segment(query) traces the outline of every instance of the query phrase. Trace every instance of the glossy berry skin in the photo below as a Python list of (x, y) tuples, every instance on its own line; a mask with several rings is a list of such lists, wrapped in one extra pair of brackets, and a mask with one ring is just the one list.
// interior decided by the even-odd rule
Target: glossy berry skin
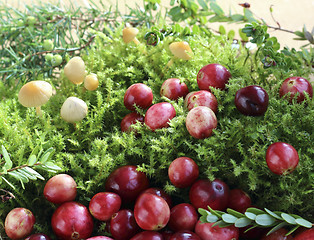
[(261, 239), (262, 240), (293, 240), (294, 238), (290, 235), (286, 236), (286, 235), (288, 232), (288, 230), (284, 228), (281, 228), (272, 233), (268, 235), (265, 234)]
[(21, 239), (26, 237), (32, 232), (35, 222), (35, 217), (31, 211), (25, 208), (13, 208), (7, 215), (5, 219), (4, 225), (4, 229), (6, 233), (9, 238), (14, 240), (17, 239)]
[(129, 240), (164, 240), (162, 234), (158, 232), (152, 231), (144, 231), (142, 232), (141, 232), (137, 234)]
[(121, 198), (123, 202), (130, 202), (135, 200), (140, 193), (149, 187), (149, 181), (145, 173), (136, 170), (138, 167), (131, 165), (126, 165), (117, 168), (110, 174), (106, 180), (105, 184), (105, 188), (107, 192), (113, 192), (118, 194)]
[(132, 85), (126, 90), (124, 97), (124, 104), (126, 108), (132, 111), (136, 110), (135, 109), (134, 104), (138, 107), (143, 109), (147, 109), (152, 103), (153, 99), (153, 94), (151, 88), (146, 85), (142, 83), (136, 83)]
[(294, 237), (294, 240), (313, 240), (314, 238), (314, 228), (313, 228), (306, 230), (298, 234)]
[(170, 218), (170, 210), (169, 206), (166, 201), (162, 198), (154, 194), (147, 193), (143, 193), (137, 198), (134, 208), (134, 213), (135, 219), (140, 228), (144, 230), (148, 230), (155, 231), (164, 228), (167, 224)]
[(41, 233), (35, 233), (31, 235), (24, 239), (27, 240), (51, 240), (51, 238), (45, 234)]
[(133, 211), (129, 209), (122, 209), (113, 215), (110, 221), (110, 232), (115, 240), (122, 240), (129, 239), (139, 232), (141, 230), (136, 222)]
[(194, 231), (194, 229), (195, 225), (198, 220), (198, 214), (194, 206), (188, 203), (180, 203), (171, 208), (170, 215), (170, 219), (168, 223), (169, 228), (173, 231), (176, 232), (181, 230), (185, 230)]
[(77, 202), (66, 202), (62, 204), (57, 208), (53, 214), (51, 219), (51, 223), (52, 229), (58, 239), (66, 240), (79, 239), (85, 239), (91, 236), (93, 229), (94, 224), (93, 219), (87, 208), (83, 205)]
[(58, 174), (49, 179), (45, 185), (43, 193), (45, 198), (50, 202), (54, 203), (55, 204), (60, 204), (69, 201), (73, 201), (75, 198), (77, 194), (77, 185), (75, 181), (70, 175), (66, 174)]
[(199, 87), (200, 90), (210, 90), (209, 86), (216, 88), (223, 90), (224, 90), (231, 76), (231, 75), (228, 69), (227, 69), (223, 66), (219, 64), (208, 64), (200, 69), (197, 75), (197, 83)]
[(157, 129), (159, 129), (164, 128), (169, 126), (169, 121), (175, 117), (176, 116), (176, 112), (172, 104), (167, 102), (162, 102), (152, 105), (146, 112), (144, 121), (147, 126), (153, 131)]
[(195, 233), (203, 240), (217, 239), (222, 240), (238, 240), (239, 238), (239, 229), (233, 226), (233, 225), (226, 227), (220, 228), (222, 227), (216, 226), (211, 226), (215, 223), (202, 223), (198, 221), (195, 227)]
[(202, 106), (209, 107), (215, 113), (217, 113), (218, 105), (217, 99), (214, 94), (208, 91), (204, 90), (199, 90), (201, 91), (194, 91), (187, 94), (185, 98), (184, 105), (188, 110), (189, 111), (193, 108), (198, 106)]
[(143, 123), (145, 118), (136, 112), (132, 112), (128, 114), (122, 119), (120, 126), (122, 132), (130, 132), (135, 130), (132, 127), (133, 124), (136, 124), (136, 122), (140, 122)]
[[(282, 98), (286, 98), (291, 104), (297, 93), (298, 95), (295, 102), (299, 103), (303, 102), (305, 99), (305, 91), (309, 96), (311, 99), (313, 96), (313, 88), (311, 84), (307, 79), (300, 77), (293, 76), (295, 77), (290, 77), (284, 80), (279, 90), (279, 96)], [(290, 95), (286, 94), (290, 93)]]
[(268, 94), (262, 87), (254, 85), (252, 85), (240, 89), (236, 92), (235, 99), (235, 105), (239, 112), (240, 112), (245, 115), (250, 116), (260, 116), (264, 114), (268, 108), (269, 98)]
[(114, 240), (114, 239), (109, 237), (103, 236), (95, 236), (93, 237), (88, 238), (85, 240)]
[(168, 169), (168, 176), (170, 180), (173, 185), (179, 188), (185, 188), (191, 186), (198, 177), (199, 175), (199, 170), (198, 166), (193, 159), (192, 159), (188, 157), (179, 157), (172, 161)]
[(106, 221), (110, 219), (114, 213), (118, 212), (121, 206), (121, 199), (119, 195), (115, 193), (111, 192), (99, 192), (93, 196), (89, 203), (89, 210), (93, 217), (101, 221)]
[(172, 100), (176, 100), (181, 97), (183, 97), (184, 98), (189, 92), (187, 85), (179, 79), (177, 78), (170, 78), (166, 80), (165, 80), (162, 85), (161, 87), (160, 94), (162, 96), (164, 96)]
[(172, 206), (172, 201), (171, 196), (166, 193), (166, 192), (159, 188), (153, 187), (151, 188), (149, 188), (143, 191), (142, 193), (149, 193), (154, 194), (160, 197), (162, 197), (168, 204), (170, 209)]
[(295, 170), (299, 162), (299, 157), (298, 153), (295, 149), (294, 147), (287, 143), (281, 142), (275, 142), (269, 146), (266, 152), (266, 162), (269, 169), (274, 173), (278, 175), (285, 175), (290, 173)]
[(200, 179), (195, 182), (191, 187), (189, 192), (189, 196), (191, 204), (197, 209), (202, 208), (207, 210), (209, 205), (212, 209), (221, 211), (225, 210), (228, 204), (229, 196), (229, 188), (227, 184), (221, 180), (217, 179), (210, 181), (207, 179)]
[(216, 128), (218, 123), (217, 120), (215, 113), (209, 108), (204, 106), (198, 106), (189, 111), (186, 118), (186, 127), (191, 136), (198, 139), (202, 139), (210, 137), (212, 135), (212, 131)]
[(251, 199), (249, 195), (247, 193), (240, 189), (231, 189), (229, 195), (228, 208), (230, 208), (239, 212), (244, 213), (248, 207), (249, 208), (251, 205)]
[(183, 230), (185, 231), (179, 231), (173, 234), (171, 238), (169, 239), (172, 240), (201, 240), (201, 238), (195, 233), (191, 231)]

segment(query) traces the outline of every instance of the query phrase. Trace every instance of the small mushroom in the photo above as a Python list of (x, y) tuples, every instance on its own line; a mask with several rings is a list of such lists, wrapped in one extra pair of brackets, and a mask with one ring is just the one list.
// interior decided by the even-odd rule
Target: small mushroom
[(67, 122), (76, 124), (75, 123), (82, 120), (87, 114), (87, 109), (88, 111), (87, 105), (84, 101), (76, 97), (70, 97), (66, 99), (66, 100), (63, 104), (60, 111), (61, 117), (63, 119)]
[(64, 73), (67, 78), (73, 83), (78, 85), (82, 83), (83, 83), (86, 74), (85, 69), (85, 64), (81, 57), (77, 56), (71, 58), (64, 68)]
[(137, 28), (131, 27), (125, 27), (123, 30), (123, 41), (126, 43), (130, 43), (132, 40), (137, 46), (140, 43), (138, 39), (136, 37), (137, 33), (138, 35), (139, 30)]
[(52, 95), (52, 86), (48, 82), (40, 80), (36, 80), (27, 83), (21, 88), (18, 95), (18, 99), (21, 104), (25, 107), (35, 107), (36, 109), (37, 115), (41, 115), (42, 114), (41, 110), (41, 106), (47, 102), (50, 98)]
[(84, 81), (84, 86), (87, 90), (92, 91), (97, 89), (99, 85), (99, 81), (96, 74), (92, 73), (88, 75), (87, 75)]
[[(193, 57), (193, 53), (192, 50), (187, 42), (183, 41), (179, 42), (174, 42), (169, 45), (169, 48), (171, 52), (174, 56), (174, 57), (185, 60), (189, 60)], [(173, 64), (173, 57), (167, 64), (166, 66), (169, 67)]]

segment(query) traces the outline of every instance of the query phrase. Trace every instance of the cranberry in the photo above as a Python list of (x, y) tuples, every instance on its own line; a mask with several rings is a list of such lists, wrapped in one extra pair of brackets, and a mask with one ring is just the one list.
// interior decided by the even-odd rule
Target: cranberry
[(210, 86), (216, 88), (223, 90), (224, 90), (231, 76), (230, 72), (223, 66), (219, 64), (208, 64), (200, 69), (197, 75), (197, 81), (198, 85), (201, 90), (207, 90), (211, 89), (209, 88)]
[(229, 195), (228, 208), (230, 208), (239, 212), (243, 213), (245, 212), (247, 208), (251, 206), (251, 199), (249, 195), (247, 193), (240, 189), (231, 189)]
[(215, 179), (214, 181), (210, 181), (206, 179), (200, 179), (195, 182), (191, 187), (189, 193), (189, 197), (192, 204), (196, 209), (199, 208), (208, 209), (208, 206), (215, 210), (222, 210), (226, 209), (228, 203), (229, 195), (229, 189), (228, 185), (219, 179)]
[(198, 221), (195, 227), (195, 232), (201, 239), (202, 240), (216, 239), (223, 240), (238, 240), (239, 238), (239, 229), (233, 226), (223, 227), (215, 226), (211, 226), (216, 223), (203, 223), (199, 221)]
[(198, 220), (198, 215), (196, 210), (192, 204), (186, 203), (176, 204), (171, 210), (170, 213), (170, 219), (168, 225), (170, 229), (176, 232), (176, 231), (185, 230), (193, 231), (196, 223)]
[(199, 171), (198, 166), (193, 159), (192, 159), (188, 157), (180, 157), (174, 160), (173, 160), (168, 169), (168, 175), (170, 180), (173, 185), (179, 188), (185, 188), (191, 186), (198, 177), (199, 175)]
[(139, 122), (143, 123), (145, 118), (136, 112), (132, 112), (128, 114), (122, 119), (120, 126), (122, 132), (130, 132), (135, 130), (131, 126), (137, 122)]
[(217, 127), (217, 119), (215, 114), (210, 108), (203, 106), (198, 106), (189, 111), (186, 118), (186, 127), (191, 136), (198, 139), (203, 139), (208, 137), (212, 135), (212, 131)]
[(93, 230), (93, 226), (94, 226), (92, 217), (87, 208), (83, 205), (77, 202), (66, 202), (62, 204), (57, 208), (53, 214), (51, 219), (51, 223), (52, 229), (57, 237), (57, 238), (65, 240), (80, 239), (85, 239), (91, 236)]
[(262, 87), (254, 85), (252, 85), (240, 89), (236, 92), (235, 99), (235, 105), (236, 107), (242, 114), (250, 116), (258, 116), (263, 115), (266, 111), (268, 107), (269, 97), (267, 93)]
[(102, 236), (101, 236), (93, 236), (95, 237), (91, 237), (85, 240), (115, 240), (111, 238), (110, 237)]
[(66, 174), (58, 174), (49, 179), (45, 185), (43, 193), (46, 199), (51, 202), (57, 204), (61, 204), (61, 203), (74, 200), (77, 194), (77, 185), (75, 181), (70, 175)]
[(170, 209), (166, 201), (162, 198), (154, 194), (147, 193), (143, 193), (137, 198), (134, 208), (134, 214), (137, 224), (144, 230), (160, 230), (166, 226), (169, 220), (170, 216)]
[(265, 234), (261, 239), (262, 240), (293, 240), (294, 238), (290, 235), (286, 236), (286, 235), (288, 232), (289, 231), (284, 228), (281, 228), (272, 233), (268, 235)]
[(176, 116), (176, 112), (172, 104), (167, 102), (163, 102), (152, 105), (148, 110), (147, 110), (144, 121), (147, 126), (153, 131), (157, 129), (164, 128), (169, 126), (169, 121), (175, 117)]
[(294, 147), (287, 143), (281, 142), (275, 142), (269, 146), (266, 152), (266, 162), (270, 170), (274, 173), (280, 175), (285, 175), (291, 173), (297, 166), (299, 162), (299, 158), (298, 153), (295, 149)]
[(208, 107), (215, 113), (217, 113), (218, 105), (217, 99), (216, 98), (214, 94), (208, 91), (204, 90), (202, 90), (198, 91), (191, 92), (185, 96), (184, 106), (188, 109), (189, 112), (192, 108), (199, 106), (203, 106)]
[(172, 206), (172, 200), (170, 196), (166, 192), (159, 188), (153, 187), (151, 188), (149, 188), (143, 191), (142, 193), (149, 193), (154, 194), (160, 197), (162, 197), (168, 204), (170, 209)]
[(110, 219), (114, 213), (115, 213), (120, 209), (121, 205), (121, 199), (119, 195), (115, 193), (109, 192), (99, 192), (93, 196), (89, 203), (89, 210), (92, 215), (97, 219), (101, 221), (106, 221)]
[(113, 215), (110, 221), (110, 232), (115, 240), (122, 240), (129, 239), (139, 232), (140, 229), (136, 222), (133, 211), (129, 209), (122, 209)]
[(110, 174), (106, 180), (105, 184), (105, 188), (107, 192), (112, 192), (116, 193), (120, 196), (123, 201), (127, 202), (134, 201), (141, 192), (149, 187), (149, 181), (145, 173), (136, 170), (138, 167), (130, 165), (126, 165), (121, 167), (120, 167), (115, 170)]
[(32, 212), (29, 210), (25, 208), (13, 208), (7, 215), (5, 219), (4, 228), (6, 233), (9, 238), (15, 240), (15, 239), (19, 239), (27, 237), (32, 231), (35, 223), (35, 218)]
[(179, 79), (177, 78), (170, 78), (166, 80), (165, 80), (162, 85), (161, 87), (160, 94), (162, 96), (164, 96), (172, 100), (176, 100), (181, 97), (183, 97), (184, 98), (189, 92), (187, 85)]
[(299, 77), (293, 76), (295, 77), (290, 77), (286, 79), (285, 79), (280, 88), (279, 93), (280, 97), (283, 98), (281, 97), (287, 98), (291, 104), (294, 98), (298, 93), (298, 95), (296, 98), (296, 103), (300, 103), (305, 100), (305, 93), (307, 93), (311, 99), (313, 96), (313, 89), (311, 83), (307, 80), (305, 78)]
[(45, 234), (41, 233), (35, 233), (31, 235), (24, 239), (27, 240), (51, 240), (51, 238)]
[(163, 237), (161, 233), (153, 231), (144, 231), (142, 232), (141, 232), (137, 234), (129, 240), (163, 240)]
[(305, 231), (298, 234), (294, 237), (294, 240), (313, 240), (314, 238), (314, 228), (310, 228), (312, 229), (305, 230)]
[(172, 236), (174, 233), (173, 231), (169, 230), (165, 230), (160, 232), (162, 235), (164, 240), (170, 240)]
[(195, 233), (191, 231), (183, 230), (185, 231), (179, 231), (172, 235), (172, 238), (171, 236), (170, 240), (201, 240), (201, 238)]
[(153, 99), (153, 94), (151, 88), (146, 85), (142, 83), (138, 83), (131, 85), (126, 91), (124, 97), (124, 104), (127, 109), (134, 111), (135, 109), (134, 104), (138, 107), (143, 109), (147, 109), (152, 103)]

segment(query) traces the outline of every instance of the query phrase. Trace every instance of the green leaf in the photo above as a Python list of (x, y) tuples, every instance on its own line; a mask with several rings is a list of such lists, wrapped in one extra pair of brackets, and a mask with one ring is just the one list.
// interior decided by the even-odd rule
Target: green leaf
[(5, 162), (4, 167), (3, 165), (4, 170), (8, 170), (12, 168), (13, 164), (7, 151), (5, 147), (2, 144), (2, 152)]
[(228, 208), (227, 211), (228, 213), (238, 218), (245, 217), (245, 215), (244, 214), (230, 208)]
[(36, 155), (30, 155), (28, 161), (27, 165), (29, 166), (33, 166), (37, 161)]
[(234, 222), (235, 227), (241, 228), (244, 227), (251, 225), (252, 222), (253, 221), (245, 217), (243, 217), (238, 219), (237, 219), (235, 223)]
[(274, 222), (275, 224), (276, 219), (271, 216), (267, 214), (260, 214), (256, 216), (255, 221), (258, 224), (262, 226), (271, 226)]
[(219, 28), (219, 32), (221, 35), (225, 35), (226, 34), (226, 30), (224, 26), (222, 25), (220, 25)]
[(204, 10), (208, 10), (208, 7), (207, 2), (206, 2), (203, 0), (197, 0), (199, 4)]
[(284, 213), (281, 214), (282, 219), (283, 219), (288, 223), (294, 225), (296, 224), (295, 218), (288, 214)]
[(234, 30), (230, 30), (228, 33), (228, 35), (227, 35), (229, 40), (233, 40), (235, 37), (235, 31)]
[(224, 12), (220, 6), (216, 3), (215, 2), (211, 2), (210, 4), (210, 8), (214, 11), (216, 15), (223, 15), (224, 13)]
[(220, 219), (218, 217), (212, 214), (208, 214), (206, 218), (206, 221), (210, 223), (216, 222)]
[(235, 223), (238, 218), (230, 214), (225, 213), (225, 214), (222, 215), (222, 220), (227, 223)]
[(33, 175), (37, 178), (42, 180), (46, 180), (45, 179), (43, 176), (33, 169), (29, 167), (25, 167), (24, 169), (28, 171), (30, 175), (31, 174)]
[(7, 179), (2, 176), (1, 179), (2, 177), (2, 181), (3, 180), (13, 189), (15, 189), (14, 185), (7, 180)]
[(54, 149), (52, 148), (50, 148), (46, 150), (40, 158), (40, 163), (45, 164), (48, 160), (51, 155), (54, 151)]
[(236, 22), (240, 21), (243, 21), (244, 20), (244, 16), (240, 14), (233, 14), (232, 16), (231, 14), (231, 19), (234, 21), (238, 21)]
[(282, 219), (280, 216), (266, 208), (263, 209), (270, 215), (275, 218), (279, 220), (283, 220)]
[(56, 171), (61, 170), (61, 168), (53, 163), (54, 162), (48, 162), (50, 161), (47, 162), (43, 165), (41, 166), (48, 168), (49, 170)]
[(306, 228), (310, 228), (314, 225), (312, 223), (306, 220), (301, 218), (297, 218), (296, 220), (295, 218), (295, 221), (297, 224)]
[(206, 216), (209, 214), (211, 214), (210, 211), (207, 210), (202, 208), (198, 208), (198, 211), (201, 215)]
[(246, 19), (250, 22), (256, 22), (256, 19), (255, 19), (253, 14), (252, 11), (247, 8), (244, 8), (244, 15)]
[(249, 219), (251, 220), (255, 220), (257, 215), (253, 213), (249, 212), (245, 212), (245, 216)]
[(219, 221), (218, 221), (212, 225), (212, 227), (216, 226), (223, 227), (221, 228), (226, 227), (233, 225), (232, 223), (227, 223), (222, 220), (221, 220)]
[(31, 180), (35, 180), (38, 178), (36, 176), (29, 173), (28, 169), (22, 168), (23, 169), (18, 169), (17, 171), (22, 174), (26, 177)]
[(286, 235), (287, 236), (291, 234), (299, 228), (301, 226), (296, 225), (298, 226), (296, 226), (289, 231)]

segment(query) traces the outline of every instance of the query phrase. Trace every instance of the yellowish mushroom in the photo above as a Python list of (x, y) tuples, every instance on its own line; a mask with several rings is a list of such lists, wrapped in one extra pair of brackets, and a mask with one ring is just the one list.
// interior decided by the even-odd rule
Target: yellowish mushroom
[(87, 75), (84, 81), (84, 86), (87, 90), (92, 91), (97, 89), (99, 85), (99, 81), (96, 74), (92, 73), (88, 75)]
[[(169, 49), (174, 56), (175, 57), (184, 60), (189, 60), (193, 57), (193, 53), (192, 50), (187, 42), (183, 41), (179, 41), (181, 42), (174, 42), (169, 45)], [(169, 67), (173, 64), (173, 57), (167, 64), (166, 66)]]
[(86, 103), (82, 100), (76, 97), (70, 97), (66, 99), (61, 108), (60, 112), (61, 118), (67, 122), (72, 123), (75, 125), (75, 123), (82, 120), (87, 114), (88, 108)]
[(48, 82), (40, 80), (36, 80), (27, 83), (21, 88), (18, 95), (18, 99), (21, 104), (25, 107), (35, 107), (38, 115), (42, 114), (41, 110), (41, 106), (45, 104), (48, 101), (52, 95), (52, 86)]
[(136, 37), (139, 32), (140, 31), (136, 28), (132, 27), (125, 27), (123, 30), (123, 40), (125, 43), (129, 43), (133, 41), (137, 46), (140, 43), (138, 39)]
[(67, 78), (73, 83), (78, 85), (82, 83), (83, 83), (86, 74), (85, 69), (85, 64), (81, 57), (77, 56), (72, 58), (71, 58), (64, 68), (64, 73)]

